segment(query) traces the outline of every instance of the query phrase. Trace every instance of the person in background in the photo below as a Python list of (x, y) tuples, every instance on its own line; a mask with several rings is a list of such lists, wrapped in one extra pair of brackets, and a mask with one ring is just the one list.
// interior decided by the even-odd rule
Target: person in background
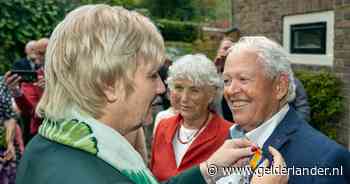
[(234, 42), (232, 38), (230, 37), (224, 37), (220, 42), (218, 50), (217, 49), (217, 54), (214, 60), (215, 65), (218, 71), (221, 75), (224, 69), (225, 62), (227, 55), (227, 50), (232, 46)]
[(296, 95), (295, 99), (291, 102), (288, 104), (294, 108), (299, 116), (306, 121), (309, 122), (311, 121), (311, 109), (309, 105), (307, 93), (305, 90), (303, 85), (299, 79), (295, 78), (294, 82), (296, 87)]
[(3, 77), (1, 75), (0, 80), (0, 184), (15, 184), (15, 180), (17, 164), (20, 157), (20, 153), (19, 146), (20, 145), (16, 144), (15, 137), (16, 133), (17, 117), (16, 113), (12, 109), (12, 105), (11, 98), (12, 98), (9, 91), (4, 83)]
[[(42, 38), (35, 42), (32, 52), (34, 52), (35, 58), (32, 62), (36, 68), (32, 69), (35, 70), (37, 74), (37, 81), (29, 82), (25, 82), (21, 81), (21, 77), (16, 75), (12, 75), (10, 71), (5, 74), (5, 82), (11, 91), (15, 100), (17, 106), (21, 113), (22, 118), (26, 126), (24, 126), (25, 142), (27, 143), (37, 132), (42, 120), (35, 113), (35, 109), (42, 95), (45, 85), (43, 63), (44, 65), (44, 57), (48, 43), (48, 38)], [(12, 69), (15, 70), (19, 70), (18, 66), (15, 62)], [(29, 124), (29, 133), (28, 130), (27, 124)]]
[(30, 40), (25, 46), (25, 50), (26, 57), (19, 60), (14, 63), (13, 62), (12, 69), (19, 70), (30, 70), (34, 71), (39, 67), (35, 65), (36, 55), (36, 45), (37, 41), (33, 40)]
[[(225, 62), (227, 55), (227, 51), (233, 44), (234, 43), (232, 38), (228, 37), (224, 37), (221, 41), (218, 49), (217, 54), (215, 58), (214, 62), (219, 74), (222, 75), (222, 73), (224, 68)], [(228, 105), (227, 104), (226, 100), (222, 95), (215, 103), (215, 108), (218, 114), (220, 114), (224, 119), (228, 121), (233, 122), (233, 119), (232, 114)]]
[(225, 141), (229, 133), (228, 130), (232, 124), (226, 121), (216, 114), (215, 110), (212, 107), (214, 100), (218, 95), (222, 95), (221, 93), (223, 85), (222, 81), (216, 70), (215, 66), (212, 61), (202, 54), (197, 54), (193, 55), (186, 55), (178, 59), (169, 69), (169, 75), (167, 81), (170, 91), (171, 101), (179, 114), (161, 120), (156, 128), (152, 144), (152, 152), (150, 168), (159, 181), (164, 181), (186, 169), (198, 164), (208, 159)]
[(36, 56), (34, 61), (37, 66), (38, 64), (38, 68), (44, 66), (46, 49), (48, 45), (49, 41), (49, 39), (47, 38), (43, 38), (39, 39), (36, 43), (35, 50), (34, 48), (35, 54)]

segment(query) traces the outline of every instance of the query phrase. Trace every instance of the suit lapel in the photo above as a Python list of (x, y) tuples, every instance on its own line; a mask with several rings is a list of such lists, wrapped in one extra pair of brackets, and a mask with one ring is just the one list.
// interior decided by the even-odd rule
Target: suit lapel
[(291, 135), (297, 131), (300, 124), (298, 123), (299, 121), (297, 115), (295, 111), (291, 106), (288, 112), (284, 118), (276, 128), (271, 135), (264, 144), (263, 149), (267, 151), (268, 150), (268, 146), (272, 146), (277, 149), (280, 150), (289, 140)]

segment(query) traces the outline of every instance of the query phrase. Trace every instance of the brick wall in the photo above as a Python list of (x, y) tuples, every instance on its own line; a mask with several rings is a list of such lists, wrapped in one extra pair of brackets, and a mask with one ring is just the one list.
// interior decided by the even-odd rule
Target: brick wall
[[(335, 16), (335, 21), (334, 60), (334, 66), (328, 69), (334, 72), (343, 80), (344, 84), (343, 93), (346, 98), (346, 111), (343, 116), (338, 128), (338, 142), (348, 146), (350, 148), (350, 96), (350, 0), (232, 0), (233, 6), (234, 25), (240, 30), (241, 36), (254, 35), (261, 35), (266, 36), (282, 44), (283, 35), (283, 16), (289, 15), (293, 15), (332, 10), (334, 10)], [(294, 66), (294, 68), (311, 68), (307, 66), (299, 65), (298, 66)]]

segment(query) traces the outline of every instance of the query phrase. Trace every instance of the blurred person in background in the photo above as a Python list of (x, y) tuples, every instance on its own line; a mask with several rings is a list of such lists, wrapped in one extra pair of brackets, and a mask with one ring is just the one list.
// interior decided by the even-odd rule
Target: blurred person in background
[(28, 82), (21, 80), (21, 76), (16, 75), (12, 75), (11, 70), (5, 74), (5, 82), (8, 87), (11, 91), (15, 100), (16, 105), (20, 111), (24, 127), (23, 129), (25, 142), (27, 143), (37, 132), (42, 120), (35, 113), (35, 109), (42, 95), (45, 84), (43, 67), (44, 61), (44, 57), (48, 43), (48, 38), (42, 38), (37, 41), (33, 42), (29, 46), (30, 53), (34, 56), (31, 61), (34, 67), (30, 69), (23, 67), (24, 65), (19, 64), (15, 63), (12, 68), (12, 70), (24, 70), (35, 71), (37, 75), (37, 80)]
[(15, 178), (17, 165), (20, 158), (20, 150), (19, 145), (16, 141), (16, 127), (18, 127), (17, 122), (17, 114), (13, 111), (10, 91), (9, 91), (4, 83), (3, 77), (1, 75), (0, 80), (0, 184), (15, 184)]
[(35, 71), (38, 67), (35, 62), (36, 58), (36, 45), (37, 41), (33, 40), (30, 40), (25, 46), (25, 50), (26, 57), (19, 60), (13, 63), (12, 68), (12, 69), (21, 70), (30, 70)]
[[(215, 58), (214, 62), (219, 74), (222, 75), (227, 55), (227, 50), (232, 46), (234, 42), (232, 38), (228, 37), (224, 37), (221, 41), (219, 47), (217, 51), (217, 54)], [(218, 114), (220, 114), (224, 119), (228, 121), (233, 122), (233, 119), (232, 114), (226, 100), (223, 95), (219, 97), (215, 103), (215, 108)]]

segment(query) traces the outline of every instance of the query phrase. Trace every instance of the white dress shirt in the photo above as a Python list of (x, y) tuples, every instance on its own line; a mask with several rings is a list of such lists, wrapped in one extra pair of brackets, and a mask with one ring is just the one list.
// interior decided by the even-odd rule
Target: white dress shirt
[[(268, 139), (279, 124), (284, 118), (289, 110), (289, 105), (287, 104), (280, 109), (280, 111), (273, 115), (270, 119), (263, 123), (258, 127), (250, 131), (245, 134), (252, 142), (256, 144), (261, 148), (262, 148), (267, 139)], [(218, 181), (215, 183), (220, 184), (228, 184), (226, 183), (235, 184), (239, 184), (240, 178), (241, 180), (242, 175), (240, 175), (232, 174), (232, 175), (222, 178)], [(235, 126), (237, 125), (232, 125)]]

